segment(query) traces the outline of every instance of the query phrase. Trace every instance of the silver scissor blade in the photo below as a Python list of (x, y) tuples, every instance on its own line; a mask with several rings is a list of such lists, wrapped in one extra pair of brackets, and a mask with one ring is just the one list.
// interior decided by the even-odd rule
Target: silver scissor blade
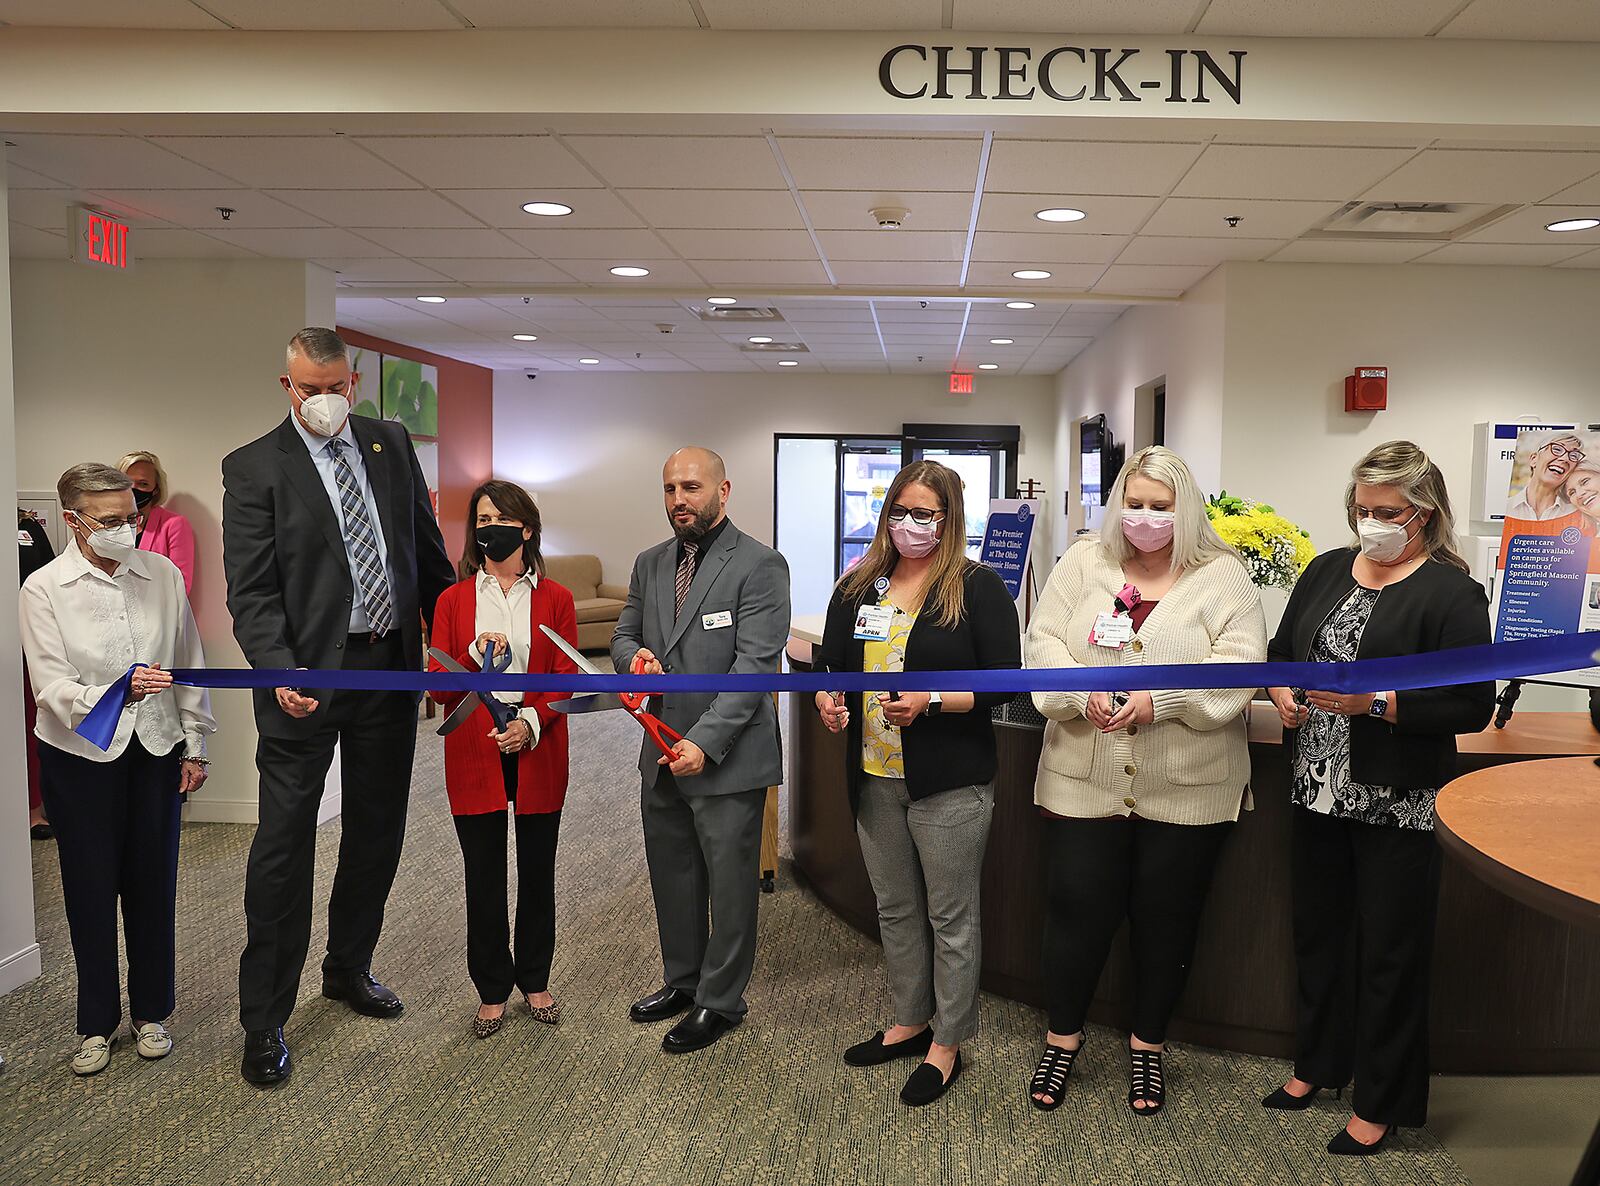
[(548, 706), (554, 710), (566, 714), (577, 714), (612, 710), (624, 707), (616, 694), (592, 694), (551, 702)]
[(447, 735), (460, 725), (474, 713), (479, 703), (478, 696), (467, 693), (441, 724), (436, 732), (440, 736)]
[(541, 623), (540, 630), (582, 671), (591, 675), (605, 675), (565, 639), (548, 625)]
[(468, 673), (467, 669), (440, 648), (434, 647), (429, 649), (428, 656), (448, 671), (455, 673)]

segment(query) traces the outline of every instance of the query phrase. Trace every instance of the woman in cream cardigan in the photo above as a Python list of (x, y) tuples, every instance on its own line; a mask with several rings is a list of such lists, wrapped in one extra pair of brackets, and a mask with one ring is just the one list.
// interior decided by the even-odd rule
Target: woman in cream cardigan
[(1129, 1104), (1137, 1115), (1154, 1115), (1166, 1102), (1162, 1056), (1167, 1025), (1186, 982), (1200, 914), (1221, 847), (1245, 803), (1250, 760), (1243, 711), (1251, 690), (1138, 690), (1141, 665), (1264, 660), (1266, 645), (1263, 607), (1243, 563), (1209, 526), (1201, 493), (1185, 463), (1168, 449), (1153, 445), (1129, 458), (1112, 489), (1100, 537), (1073, 545), (1054, 569), (1025, 641), (1028, 667), (1117, 666), (1127, 670), (1126, 693), (1035, 692), (1034, 703), (1048, 720), (1034, 797), (1046, 829), (1047, 903), (1043, 959), (1050, 1000), (1048, 1041), (1029, 1086), (1030, 1099), (1042, 1111), (1059, 1107), (1084, 1037), (1085, 1016), (1112, 939), (1127, 916), (1135, 968)]

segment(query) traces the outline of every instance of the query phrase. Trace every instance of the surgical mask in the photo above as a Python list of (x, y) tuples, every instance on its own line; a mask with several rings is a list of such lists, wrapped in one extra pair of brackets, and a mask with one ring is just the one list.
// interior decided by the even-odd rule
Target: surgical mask
[(1357, 531), (1361, 552), (1376, 564), (1392, 564), (1399, 560), (1411, 542), (1406, 528), (1418, 513), (1414, 512), (1413, 516), (1402, 523), (1386, 522), (1373, 518), (1358, 520)]
[(1139, 509), (1125, 510), (1122, 514), (1122, 528), (1124, 536), (1131, 545), (1141, 552), (1159, 551), (1172, 541), (1175, 525), (1175, 512)]
[(351, 406), (346, 395), (334, 392), (326, 392), (304, 398), (300, 405), (300, 415), (311, 432), (324, 437), (334, 437), (342, 430), (350, 414)]
[(137, 509), (142, 511), (146, 509), (154, 500), (156, 492), (152, 490), (148, 491), (135, 489), (132, 492), (134, 497)]
[(903, 522), (889, 524), (890, 537), (900, 555), (912, 559), (919, 559), (930, 555), (938, 546), (942, 532), (942, 520), (920, 526), (908, 516)]
[[(136, 541), (134, 528), (130, 525), (125, 524), (118, 527), (109, 529), (102, 528), (89, 531), (86, 540), (89, 547), (95, 554), (106, 561), (119, 564), (127, 560), (135, 549)], [(88, 523), (80, 520), (81, 525), (87, 529)]]
[(524, 543), (523, 527), (505, 524), (491, 524), (477, 527), (475, 533), (476, 542), (484, 554), (492, 561), (502, 562), (521, 549)]

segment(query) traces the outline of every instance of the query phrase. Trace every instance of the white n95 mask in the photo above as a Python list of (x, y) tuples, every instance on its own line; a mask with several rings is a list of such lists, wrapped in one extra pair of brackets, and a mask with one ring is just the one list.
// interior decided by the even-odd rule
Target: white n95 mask
[(315, 434), (331, 438), (341, 431), (350, 414), (351, 404), (345, 395), (332, 392), (327, 392), (304, 398), (300, 405), (300, 414), (307, 427)]
[(1370, 559), (1379, 564), (1391, 564), (1399, 560), (1408, 547), (1410, 540), (1406, 529), (1412, 519), (1399, 523), (1390, 523), (1370, 518), (1358, 521), (1357, 528), (1361, 551)]

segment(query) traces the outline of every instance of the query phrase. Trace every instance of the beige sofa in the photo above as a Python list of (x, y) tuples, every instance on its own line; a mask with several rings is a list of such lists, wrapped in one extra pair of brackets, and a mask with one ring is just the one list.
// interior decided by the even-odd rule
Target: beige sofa
[(580, 650), (609, 650), (611, 637), (627, 598), (627, 586), (602, 583), (601, 561), (594, 555), (548, 556), (544, 557), (546, 576), (565, 587), (572, 593), (575, 602), (578, 642)]

